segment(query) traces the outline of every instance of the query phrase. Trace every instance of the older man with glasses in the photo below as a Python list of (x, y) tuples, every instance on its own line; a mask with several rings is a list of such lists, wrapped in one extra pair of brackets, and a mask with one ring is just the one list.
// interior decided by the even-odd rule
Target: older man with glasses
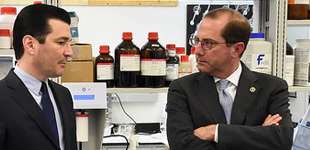
[(167, 122), (167, 132), (168, 140), (171, 150), (287, 150), (291, 149), (293, 134), (293, 125), (289, 108), (288, 89), (286, 81), (274, 76), (266, 74), (250, 71), (240, 60), (249, 40), (251, 29), (247, 19), (238, 12), (228, 8), (221, 8), (212, 11), (205, 15), (192, 42), (196, 49), (197, 66), (200, 72), (174, 80), (170, 85), (168, 93), (167, 111), (168, 115)]

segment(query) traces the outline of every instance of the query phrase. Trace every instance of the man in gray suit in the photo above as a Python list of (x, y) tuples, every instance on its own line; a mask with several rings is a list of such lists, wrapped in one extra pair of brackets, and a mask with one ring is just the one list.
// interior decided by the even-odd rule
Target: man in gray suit
[[(289, 104), (287, 83), (278, 77), (249, 70), (240, 60), (249, 40), (251, 29), (247, 19), (238, 12), (227, 8), (221, 8), (210, 12), (205, 15), (198, 29), (194, 42), (196, 49), (197, 66), (200, 72), (176, 80), (171, 83), (168, 93), (167, 111), (168, 115), (167, 122), (167, 132), (168, 140), (171, 150), (291, 150), (293, 134), (293, 125), (290, 112), (288, 108)], [(228, 85), (225, 90), (221, 90), (218, 82), (227, 81)], [(224, 104), (221, 97), (231, 97), (224, 100), (232, 100), (230, 105)]]
[(72, 50), (70, 46), (71, 35), (70, 32), (70, 18), (67, 12), (63, 9), (48, 5), (40, 4), (27, 6), (21, 10), (16, 19), (13, 31), (13, 43), (17, 64), (4, 79), (0, 81), (0, 91), (1, 95), (0, 102), (0, 150), (77, 150), (75, 113), (73, 107), (73, 103), (71, 95), (68, 89), (48, 79), (50, 77), (58, 77), (62, 75), (67, 61), (67, 57), (72, 56)]

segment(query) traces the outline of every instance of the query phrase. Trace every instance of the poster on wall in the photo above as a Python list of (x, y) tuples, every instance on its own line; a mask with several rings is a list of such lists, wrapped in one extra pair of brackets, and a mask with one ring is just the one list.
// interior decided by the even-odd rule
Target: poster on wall
[(240, 12), (242, 14), (248, 19), (251, 26), (253, 26), (253, 5), (251, 4), (226, 4), (222, 5), (204, 4), (191, 4), (187, 5), (187, 14), (186, 25), (187, 29), (186, 34), (186, 48), (188, 56), (190, 53), (190, 48), (192, 47), (190, 44), (190, 39), (195, 37), (195, 33), (198, 27), (198, 26), (204, 15), (205, 14), (210, 11), (219, 8), (224, 7), (233, 9)]

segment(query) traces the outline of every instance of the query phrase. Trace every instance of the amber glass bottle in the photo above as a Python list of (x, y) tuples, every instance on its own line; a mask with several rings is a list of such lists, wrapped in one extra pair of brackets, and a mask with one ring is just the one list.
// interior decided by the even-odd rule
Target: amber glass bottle
[(106, 82), (108, 88), (113, 87), (114, 87), (114, 60), (112, 56), (108, 54), (110, 53), (108, 45), (103, 45), (101, 46), (100, 47), (100, 52), (99, 50), (100, 55), (97, 56), (95, 62), (95, 81), (98, 82)]
[(286, 43), (286, 55), (293, 55), (293, 49), (291, 45), (287, 42)]
[(166, 51), (164, 47), (158, 42), (158, 33), (156, 32), (149, 32), (148, 36), (148, 40), (149, 40), (141, 49), (141, 76), (139, 79), (139, 86), (144, 87), (164, 87), (165, 82), (166, 70)]
[(130, 32), (123, 32), (122, 37), (123, 41), (116, 47), (115, 52), (115, 64), (114, 75), (115, 87), (137, 87), (138, 85), (137, 81), (140, 73), (140, 50), (132, 41), (132, 33)]
[(166, 69), (165, 86), (168, 87), (169, 87), (170, 83), (174, 80), (178, 78), (178, 74), (179, 62), (178, 57), (176, 55), (176, 51), (175, 44), (167, 44), (166, 47), (167, 50), (169, 55), (168, 56), (166, 62)]

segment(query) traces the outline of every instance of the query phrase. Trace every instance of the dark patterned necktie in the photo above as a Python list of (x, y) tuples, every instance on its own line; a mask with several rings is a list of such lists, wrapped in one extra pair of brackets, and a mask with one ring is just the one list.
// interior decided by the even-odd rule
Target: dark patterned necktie
[(51, 126), (52, 130), (58, 141), (59, 137), (58, 135), (58, 131), (56, 122), (54, 109), (49, 95), (47, 87), (45, 82), (42, 82), (41, 93), (42, 91), (42, 97), (41, 102), (43, 109), (44, 114), (47, 120), (49, 125)]

